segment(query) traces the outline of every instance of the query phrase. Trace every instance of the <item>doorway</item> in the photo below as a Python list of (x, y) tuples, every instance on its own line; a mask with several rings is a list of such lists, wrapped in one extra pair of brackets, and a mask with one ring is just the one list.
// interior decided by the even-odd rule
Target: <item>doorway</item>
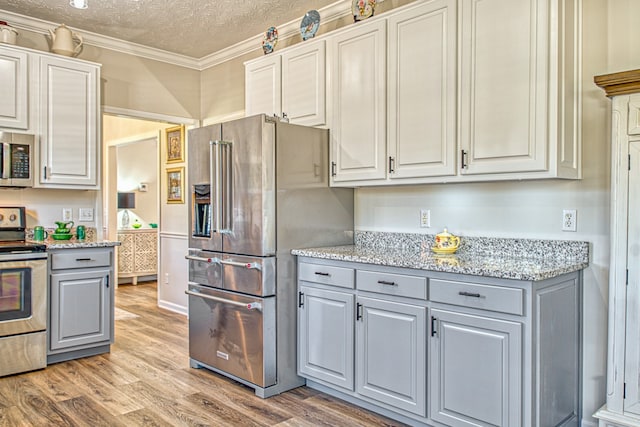
[[(117, 272), (119, 283), (135, 283), (140, 280), (157, 278), (158, 306), (185, 314), (187, 310), (187, 301), (182, 288), (186, 288), (187, 279), (186, 263), (175, 262), (176, 253), (186, 253), (188, 244), (187, 233), (187, 206), (185, 202), (178, 204), (166, 202), (167, 185), (165, 177), (167, 170), (179, 167), (186, 169), (186, 158), (180, 163), (168, 162), (166, 145), (168, 131), (178, 126), (195, 125), (193, 121), (179, 118), (165, 117), (132, 111), (109, 111), (105, 108), (103, 116), (103, 140), (104, 152), (103, 197), (105, 224), (105, 235), (110, 240), (120, 240), (122, 244), (118, 247)], [(125, 207), (118, 209), (118, 193), (128, 193), (135, 202), (135, 208)], [(129, 218), (129, 226), (123, 226), (123, 216), (125, 212)], [(155, 270), (151, 269), (148, 259), (153, 259)], [(168, 256), (173, 262), (165, 262)]]

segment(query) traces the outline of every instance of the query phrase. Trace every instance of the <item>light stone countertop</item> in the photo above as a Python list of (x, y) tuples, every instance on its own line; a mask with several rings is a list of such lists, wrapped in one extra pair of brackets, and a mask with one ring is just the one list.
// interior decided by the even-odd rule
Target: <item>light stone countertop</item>
[(103, 240), (91, 239), (77, 240), (75, 236), (68, 240), (55, 240), (51, 238), (47, 238), (43, 243), (47, 246), (47, 250), (62, 249), (96, 248), (103, 247), (109, 247), (120, 246), (121, 242), (117, 241)]
[(540, 281), (586, 268), (589, 264), (589, 242), (550, 240), (486, 238), (476, 237), (462, 237), (460, 247), (456, 254), (446, 255), (438, 255), (431, 251), (433, 236), (400, 233), (356, 232), (355, 245), (337, 246), (320, 248), (294, 249), (291, 254), (306, 257), (434, 271), (528, 281)]

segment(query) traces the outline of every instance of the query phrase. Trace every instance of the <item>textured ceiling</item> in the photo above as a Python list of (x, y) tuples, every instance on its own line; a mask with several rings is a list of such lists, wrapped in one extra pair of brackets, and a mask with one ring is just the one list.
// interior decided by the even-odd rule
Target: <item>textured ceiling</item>
[(0, 9), (15, 13), (56, 23), (63, 23), (81, 32), (83, 30), (195, 58), (200, 58), (264, 32), (270, 27), (302, 18), (308, 10), (319, 9), (337, 0), (144, 0), (88, 0), (89, 8), (81, 10), (71, 7), (68, 0), (0, 0)]

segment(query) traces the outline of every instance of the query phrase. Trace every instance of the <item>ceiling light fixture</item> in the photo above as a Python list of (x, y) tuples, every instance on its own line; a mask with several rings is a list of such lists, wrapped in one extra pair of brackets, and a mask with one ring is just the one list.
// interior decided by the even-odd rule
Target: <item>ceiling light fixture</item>
[(88, 1), (86, 0), (70, 0), (70, 5), (75, 8), (80, 9), (87, 9), (88, 7)]

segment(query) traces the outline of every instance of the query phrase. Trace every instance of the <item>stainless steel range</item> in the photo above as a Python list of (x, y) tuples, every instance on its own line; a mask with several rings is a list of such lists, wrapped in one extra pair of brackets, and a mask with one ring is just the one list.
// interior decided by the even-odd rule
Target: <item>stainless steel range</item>
[(0, 207), (0, 376), (14, 374), (46, 367), (47, 282), (47, 257), (45, 245), (26, 241), (26, 216), (24, 207)]
[(295, 248), (351, 243), (353, 226), (353, 189), (328, 187), (328, 131), (278, 122), (263, 115), (259, 115), (189, 131), (189, 180), (191, 197), (189, 251), (189, 348), (192, 367), (204, 367), (225, 375), (254, 388), (258, 396), (267, 397), (304, 384), (304, 380), (296, 375), (296, 282), (295, 261), (289, 251)]

